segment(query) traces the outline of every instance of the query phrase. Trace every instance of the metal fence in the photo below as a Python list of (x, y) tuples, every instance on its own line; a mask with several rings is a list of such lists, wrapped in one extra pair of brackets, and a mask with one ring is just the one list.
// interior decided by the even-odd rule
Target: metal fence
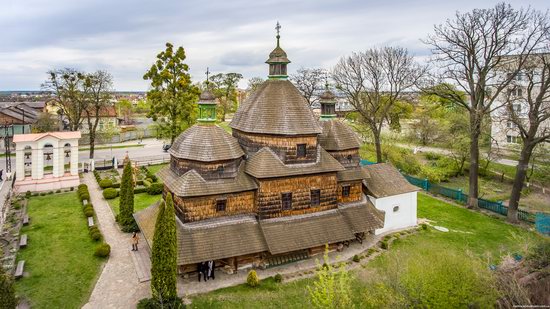
[[(405, 178), (412, 184), (423, 189), (425, 191), (435, 194), (444, 196), (454, 200), (462, 204), (466, 204), (469, 196), (461, 191), (463, 190), (445, 187), (435, 183), (431, 183), (428, 179), (423, 179), (402, 173)], [(536, 224), (539, 232), (544, 233), (541, 226), (545, 226), (549, 229), (548, 225), (550, 221), (550, 214), (539, 213), (535, 214), (522, 210), (518, 210), (518, 217), (519, 219), (527, 222)], [(492, 201), (480, 198), (478, 198), (478, 207), (500, 214), (506, 216), (508, 212), (508, 206), (503, 205), (502, 201)], [(361, 160), (361, 165), (367, 165), (374, 164), (376, 163), (365, 160)], [(548, 220), (537, 225), (538, 221), (536, 220)], [(541, 229), (538, 228), (540, 224)]]

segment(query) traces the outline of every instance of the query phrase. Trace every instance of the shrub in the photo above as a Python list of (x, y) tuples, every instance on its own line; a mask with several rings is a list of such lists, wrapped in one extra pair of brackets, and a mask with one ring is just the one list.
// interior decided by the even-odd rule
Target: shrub
[(95, 232), (100, 232), (98, 227), (94, 225), (95, 226), (90, 227), (89, 229), (89, 233), (90, 235)]
[(50, 195), (54, 193), (54, 191), (50, 191), (46, 194)]
[(137, 305), (137, 309), (160, 309), (164, 308), (177, 309), (181, 309), (185, 308), (185, 306), (181, 298), (176, 298), (172, 300), (168, 301), (164, 301), (162, 305), (156, 299), (152, 298), (144, 298), (139, 301)]
[(56, 193), (61, 193), (61, 189), (59, 189), (54, 192)]
[(431, 152), (427, 152), (426, 154), (425, 152), (425, 158), (428, 160), (432, 161), (439, 160), (441, 157), (441, 155), (436, 153)]
[(427, 230), (428, 229), (428, 225), (424, 223), (422, 224), (421, 225), (422, 230)]
[(147, 192), (148, 188), (146, 187), (138, 187), (140, 188), (136, 188), (133, 190), (134, 194), (145, 193)]
[(255, 287), (259, 285), (259, 279), (255, 270), (251, 270), (248, 274), (247, 276), (247, 280), (246, 281), (248, 286), (253, 287)]
[(25, 196), (27, 198), (29, 198), (31, 195), (31, 191), (26, 191)]
[(144, 185), (144, 181), (142, 180), (137, 180), (136, 183), (136, 185), (141, 185), (139, 186)]
[(148, 178), (150, 178), (152, 182), (156, 182), (158, 181), (158, 177), (156, 175), (152, 174), (148, 175)]
[(103, 197), (106, 199), (113, 199), (117, 197), (119, 193), (118, 190), (117, 190), (113, 188), (108, 188), (103, 191)]
[(164, 185), (160, 183), (154, 183), (149, 187), (147, 189), (147, 193), (150, 195), (157, 195), (162, 193), (164, 188)]
[(74, 191), (74, 187), (70, 187), (70, 191)]
[(92, 239), (92, 240), (97, 241), (101, 240), (102, 236), (100, 232), (98, 231), (94, 231), (94, 232), (90, 234), (90, 235)]
[(278, 283), (280, 283), (284, 280), (283, 279), (282, 275), (278, 273), (278, 275), (277, 273), (274, 277), (274, 281)]
[(371, 255), (377, 251), (375, 248), (369, 248), (367, 251), (367, 256), (370, 256)]
[(80, 200), (81, 202), (85, 200), (89, 200), (88, 201), (90, 200), (90, 196), (88, 192), (85, 192), (80, 195)]
[(151, 182), (147, 180), (143, 180), (143, 186), (147, 187), (151, 186)]
[(17, 201), (12, 204), (12, 205), (14, 209), (19, 210), (21, 208), (21, 204)]
[(380, 247), (383, 249), (387, 250), (389, 246), (388, 247), (388, 243), (387, 240), (383, 240), (385, 241), (382, 241)]
[(352, 259), (353, 261), (354, 262), (358, 262), (356, 263), (360, 262), (360, 257), (358, 255), (354, 255)]
[(95, 247), (95, 249), (94, 256), (101, 257), (107, 257), (110, 255), (110, 251), (111, 249), (109, 244), (105, 243), (102, 243)]
[(113, 183), (111, 179), (107, 179), (107, 178), (105, 179), (101, 179), (103, 180), (99, 181), (99, 186), (103, 189), (109, 188), (112, 187)]
[(88, 217), (92, 217), (94, 215), (94, 211), (92, 206), (91, 205), (87, 205), (87, 206), (83, 208), (85, 209), (83, 211), (85, 216)]
[(79, 186), (77, 187), (79, 191), (85, 189), (87, 192), (88, 188), (86, 184), (79, 184), (81, 185), (77, 185)]
[(113, 183), (112, 188), (120, 188), (120, 183)]
[(41, 192), (40, 195), (40, 196), (44, 196), (47, 194), (45, 192)]

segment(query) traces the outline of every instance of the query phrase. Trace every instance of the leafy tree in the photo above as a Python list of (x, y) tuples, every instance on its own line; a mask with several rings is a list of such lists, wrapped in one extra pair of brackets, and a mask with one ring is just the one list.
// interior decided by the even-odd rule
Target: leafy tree
[(16, 309), (18, 302), (15, 294), (12, 277), (5, 273), (4, 269), (0, 266), (0, 308), (12, 309)]
[(86, 80), (86, 74), (73, 68), (67, 68), (63, 69), (60, 69), (48, 71), (48, 79), (42, 85), (42, 89), (53, 92), (54, 96), (53, 101), (60, 110), (60, 113), (68, 120), (68, 127), (70, 131), (78, 131), (81, 124), (84, 118), (84, 112), (88, 105), (88, 101), (83, 91)]
[(86, 102), (86, 107), (84, 110), (84, 114), (87, 121), (89, 134), (89, 158), (94, 158), (95, 145), (96, 135), (101, 113), (109, 106), (112, 95), (113, 88), (112, 75), (105, 71), (98, 71), (90, 74), (85, 74), (84, 88), (83, 91)]
[(302, 67), (297, 70), (295, 74), (291, 74), (289, 79), (290, 79), (306, 99), (310, 106), (319, 100), (318, 96), (315, 95), (318, 91), (322, 89), (325, 82), (326, 71), (324, 69), (316, 68), (306, 68)]
[(127, 99), (121, 99), (116, 103), (116, 107), (118, 115), (123, 118), (124, 123), (126, 124), (130, 124), (131, 119), (133, 111), (133, 107), (131, 102)]
[(134, 197), (133, 188), (134, 190), (133, 175), (131, 160), (127, 159), (124, 166), (120, 189), (119, 210), (119, 214), (118, 219), (123, 231), (128, 232), (137, 230), (135, 219), (133, 218), (134, 208)]
[(56, 116), (48, 113), (40, 113), (37, 120), (32, 126), (32, 132), (35, 133), (43, 133), (47, 132), (58, 131), (59, 129), (59, 125), (58, 120)]
[(219, 99), (220, 105), (221, 121), (225, 121), (225, 116), (228, 112), (236, 110), (238, 103), (237, 92), (237, 88), (239, 81), (244, 77), (239, 73), (220, 73), (215, 75), (211, 76), (210, 80), (211, 84), (211, 88), (215, 96)]
[(325, 309), (336, 308), (354, 308), (351, 297), (352, 293), (351, 288), (351, 278), (349, 272), (345, 267), (345, 263), (340, 265), (335, 269), (330, 263), (328, 255), (328, 245), (323, 258), (324, 264), (317, 263), (317, 277), (312, 286), (308, 286), (307, 289), (309, 293), (311, 303), (314, 308), (321, 308)]
[(265, 81), (263, 78), (259, 77), (253, 77), (248, 80), (247, 92), (248, 90), (249, 94), (251, 94)]
[(175, 215), (173, 202), (171, 194), (166, 194), (166, 200), (160, 203), (158, 214), (155, 226), (155, 231), (153, 240), (152, 257), (152, 266), (151, 271), (152, 277), (151, 284), (152, 296), (160, 302), (170, 302), (177, 298), (177, 241)]
[[(432, 48), (435, 63), (439, 68), (437, 83), (441, 83), (439, 87), (432, 87), (432, 94), (441, 96), (467, 111), (469, 118), (470, 144), (469, 190), (468, 207), (478, 208), (479, 144), (483, 119), (493, 111), (501, 106), (496, 100), (509, 86), (523, 68), (529, 55), (537, 50), (543, 39), (549, 33), (543, 22), (545, 17), (530, 8), (517, 10), (505, 3), (499, 3), (495, 7), (487, 9), (475, 9), (469, 13), (457, 12), (453, 19), (448, 19), (444, 24), (434, 25), (434, 33), (424, 41)], [(456, 84), (467, 96), (458, 95), (445, 85)], [(507, 74), (498, 71), (504, 64), (507, 68)], [(508, 61), (510, 55), (516, 55), (516, 61)]]
[(198, 99), (199, 91), (198, 87), (192, 84), (188, 65), (184, 63), (186, 56), (183, 47), (178, 47), (175, 52), (172, 43), (166, 43), (166, 49), (158, 54), (156, 61), (144, 75), (143, 78), (151, 81), (151, 88), (147, 93), (147, 98), (152, 108), (147, 115), (155, 121), (159, 120), (158, 124), (161, 134), (169, 136), (172, 144), (177, 136), (184, 130), (195, 122), (195, 103)]

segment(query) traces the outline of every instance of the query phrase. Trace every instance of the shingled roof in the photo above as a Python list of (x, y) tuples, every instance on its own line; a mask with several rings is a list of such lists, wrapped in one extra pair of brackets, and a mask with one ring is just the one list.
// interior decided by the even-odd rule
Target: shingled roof
[(177, 261), (178, 265), (184, 264), (197, 263), (202, 261), (213, 260), (267, 251), (267, 247), (258, 222), (254, 216), (250, 216), (240, 215), (241, 216), (224, 217), (205, 220), (197, 222), (183, 224), (178, 218), (176, 218), (178, 237), (178, 256)]
[(376, 209), (374, 205), (364, 196), (362, 200), (358, 202), (339, 205), (338, 209), (349, 224), (353, 232), (356, 233), (366, 232), (385, 227), (384, 226), (385, 213), (383, 211)]
[(257, 178), (266, 178), (292, 176), (342, 171), (345, 169), (340, 163), (324, 150), (322, 148), (318, 147), (317, 161), (313, 163), (295, 164), (284, 164), (276, 154), (269, 147), (263, 147), (247, 161), (245, 172)]
[(368, 165), (361, 167), (366, 170), (371, 177), (362, 180), (370, 194), (376, 198), (380, 198), (395, 195), (411, 192), (418, 191), (419, 188), (410, 184), (396, 168), (390, 164), (386, 163), (380, 163), (376, 164)]
[(169, 151), (171, 155), (178, 158), (206, 162), (229, 160), (243, 157), (244, 153), (237, 140), (223, 129), (216, 125), (194, 125), (181, 134), (174, 142)]
[(349, 226), (338, 210), (335, 209), (326, 211), (302, 215), (263, 220), (260, 221), (260, 225), (265, 237), (269, 251), (273, 254), (277, 254), (299, 250), (347, 240), (355, 239), (355, 237)]
[(352, 149), (360, 147), (360, 143), (359, 139), (353, 130), (347, 125), (342, 121), (335, 119), (330, 120), (324, 120), (319, 122), (322, 128), (322, 132), (319, 136), (319, 143), (325, 150), (330, 151), (334, 151)]
[[(213, 260), (259, 252), (267, 251), (267, 247), (258, 223), (254, 216), (246, 215), (240, 215), (238, 216), (224, 217), (211, 219), (190, 223), (183, 224), (176, 215), (177, 248), (178, 248), (177, 264), (180, 265), (190, 264), (208, 260)], [(134, 217), (149, 246), (152, 247), (156, 220), (160, 202), (134, 214)]]
[(175, 173), (167, 166), (160, 170), (158, 174), (170, 191), (178, 196), (183, 197), (202, 196), (247, 191), (257, 189), (257, 184), (253, 179), (244, 172), (244, 163), (241, 163), (236, 177), (234, 178), (213, 180), (205, 180), (199, 173), (194, 170), (191, 170), (180, 176)]
[(362, 180), (366, 178), (369, 178), (370, 176), (366, 170), (360, 167), (357, 167), (352, 169), (348, 169), (341, 171), (337, 172), (337, 176), (338, 182), (343, 182), (357, 180)]
[(252, 133), (275, 134), (280, 135), (297, 135), (318, 134), (322, 131), (306, 100), (295, 86), (289, 80), (280, 80), (272, 79), (266, 81), (239, 107), (230, 124), (232, 128), (242, 131)]

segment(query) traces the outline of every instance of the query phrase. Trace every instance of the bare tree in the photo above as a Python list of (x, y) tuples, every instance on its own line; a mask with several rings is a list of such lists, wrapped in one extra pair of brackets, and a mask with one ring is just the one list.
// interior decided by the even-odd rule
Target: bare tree
[(326, 72), (324, 69), (316, 68), (306, 68), (302, 67), (297, 70), (296, 74), (290, 74), (290, 79), (302, 94), (308, 101), (310, 106), (314, 104), (319, 98), (314, 94), (321, 89), (324, 83)]
[(54, 95), (53, 99), (57, 107), (61, 110), (62, 114), (68, 121), (69, 130), (73, 131), (77, 131), (83, 120), (83, 113), (87, 106), (88, 101), (82, 91), (86, 80), (85, 74), (73, 68), (67, 68), (63, 69), (53, 70), (47, 72), (48, 78), (42, 86), (43, 90), (51, 91)]
[(265, 80), (263, 78), (259, 77), (253, 77), (248, 80), (247, 90), (249, 93), (250, 94), (254, 92)]
[[(531, 9), (514, 10), (509, 4), (500, 3), (489, 9), (476, 9), (465, 13), (457, 12), (453, 19), (449, 19), (443, 24), (434, 26), (434, 33), (428, 36), (425, 43), (431, 46), (434, 57), (433, 61), (438, 65), (441, 87), (431, 87), (434, 93), (452, 101), (469, 112), (470, 128), (470, 148), (469, 193), (468, 206), (477, 208), (479, 163), (479, 141), (483, 117), (489, 114), (495, 107), (495, 100), (501, 92), (507, 88), (523, 66), (528, 56), (539, 44), (548, 30), (543, 27), (541, 22), (542, 16)], [(517, 54), (516, 60), (508, 68), (508, 74), (498, 74), (497, 69), (506, 60), (503, 56)], [(465, 98), (444, 87), (449, 84), (454, 85), (467, 94)]]
[[(508, 211), (508, 221), (513, 222), (518, 222), (517, 211), (521, 194), (528, 171), (533, 152), (537, 145), (550, 141), (550, 53), (532, 54), (526, 63), (518, 81), (514, 83), (506, 94), (503, 94), (505, 105), (500, 116), (504, 120), (513, 124), (514, 130), (518, 132), (521, 139), (521, 149), (511, 194)], [(519, 95), (518, 89), (525, 90), (525, 95)]]
[(216, 96), (219, 100), (221, 109), (222, 116), (221, 121), (225, 121), (225, 117), (227, 113), (235, 110), (237, 106), (238, 102), (237, 93), (237, 88), (239, 81), (243, 78), (242, 74), (238, 73), (220, 73), (210, 77), (211, 88)]
[(372, 49), (341, 58), (332, 71), (332, 77), (336, 84), (337, 89), (343, 92), (347, 99), (361, 116), (360, 121), (367, 125), (372, 132), (376, 149), (377, 161), (382, 163), (381, 136), (382, 125), (389, 122), (392, 110), (403, 97), (404, 91), (411, 90), (425, 74), (427, 69), (415, 62), (413, 58), (406, 49), (397, 47), (384, 47)]
[(100, 118), (100, 114), (109, 106), (112, 95), (113, 88), (112, 75), (105, 71), (97, 71), (97, 72), (86, 75), (84, 86), (84, 90), (87, 101), (86, 108), (84, 112), (86, 118), (89, 131), (89, 141), (90, 145), (89, 152), (89, 158), (93, 159), (94, 157), (96, 133)]

